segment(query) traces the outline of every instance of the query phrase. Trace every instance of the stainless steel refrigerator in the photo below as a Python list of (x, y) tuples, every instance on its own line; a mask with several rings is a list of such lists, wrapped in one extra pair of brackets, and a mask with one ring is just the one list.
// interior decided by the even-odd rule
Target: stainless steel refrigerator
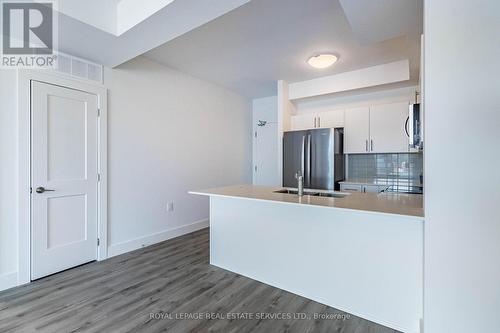
[(284, 133), (283, 142), (283, 187), (297, 187), (296, 173), (300, 171), (304, 177), (304, 187), (312, 189), (339, 190), (339, 181), (344, 180), (343, 129), (325, 128), (327, 129), (315, 129), (300, 131), (292, 131)]

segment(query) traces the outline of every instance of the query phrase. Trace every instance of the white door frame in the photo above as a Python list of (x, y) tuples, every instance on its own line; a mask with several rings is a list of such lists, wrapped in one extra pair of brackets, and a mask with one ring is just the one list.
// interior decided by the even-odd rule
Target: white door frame
[(98, 187), (98, 235), (100, 242), (97, 253), (97, 261), (107, 259), (107, 90), (103, 85), (93, 84), (70, 78), (64, 75), (48, 70), (19, 70), (17, 79), (18, 89), (18, 164), (19, 198), (18, 235), (18, 285), (31, 282), (31, 220), (30, 179), (31, 159), (30, 155), (31, 145), (31, 131), (30, 82), (34, 80), (91, 93), (97, 95), (100, 114), (98, 121), (98, 171), (101, 177)]

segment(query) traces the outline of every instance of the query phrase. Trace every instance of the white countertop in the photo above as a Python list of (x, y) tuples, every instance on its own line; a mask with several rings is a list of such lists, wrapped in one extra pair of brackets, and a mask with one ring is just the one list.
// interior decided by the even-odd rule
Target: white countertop
[(391, 214), (413, 217), (423, 219), (423, 195), (395, 193), (348, 193), (345, 197), (339, 198), (323, 197), (304, 195), (302, 198), (295, 194), (276, 193), (274, 192), (285, 188), (281, 187), (275, 187), (248, 185), (237, 185), (189, 192), (193, 194), (209, 196), (230, 197), (244, 198), (258, 200), (273, 201), (294, 204), (312, 205), (340, 209), (345, 209), (370, 212), (374, 213)]

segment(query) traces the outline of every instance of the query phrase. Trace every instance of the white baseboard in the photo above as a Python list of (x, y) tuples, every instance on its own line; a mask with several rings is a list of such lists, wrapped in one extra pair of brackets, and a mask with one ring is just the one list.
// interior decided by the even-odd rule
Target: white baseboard
[(196, 231), (205, 228), (209, 226), (209, 220), (205, 219), (193, 223), (188, 225), (181, 226), (176, 228), (152, 234), (116, 244), (110, 245), (108, 248), (108, 258), (122, 254), (154, 244), (173, 238)]
[(0, 274), (0, 291), (8, 289), (17, 286), (17, 281), (18, 275), (17, 277), (17, 272), (12, 272), (8, 273)]

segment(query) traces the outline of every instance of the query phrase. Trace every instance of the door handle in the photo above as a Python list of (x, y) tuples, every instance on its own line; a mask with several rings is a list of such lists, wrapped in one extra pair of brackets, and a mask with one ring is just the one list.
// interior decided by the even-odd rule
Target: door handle
[(56, 191), (54, 190), (46, 189), (43, 187), (39, 187), (37, 188), (36, 189), (36, 193), (42, 193), (50, 191)]
[(373, 138), (371, 141), (371, 151), (373, 151), (374, 147), (373, 149), (374, 144), (373, 143)]
[(320, 117), (318, 117), (318, 128), (322, 127), (321, 126)]
[(365, 140), (365, 150), (368, 152), (369, 151), (368, 146), (368, 140)]
[(317, 119), (315, 116), (314, 121), (314, 128), (318, 127), (316, 126), (317, 120)]

